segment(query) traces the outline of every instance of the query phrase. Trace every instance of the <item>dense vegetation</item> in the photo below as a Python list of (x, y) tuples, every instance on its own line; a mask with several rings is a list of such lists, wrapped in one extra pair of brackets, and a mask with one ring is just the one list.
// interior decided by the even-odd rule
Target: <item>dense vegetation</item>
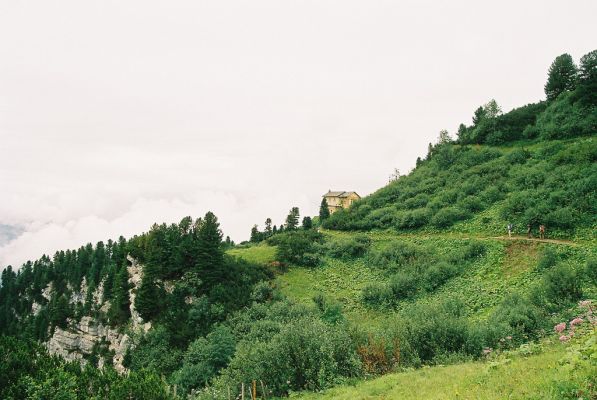
[[(232, 398), (254, 383), (258, 396), (285, 396), (301, 390), (318, 391), (356, 379), (427, 366), (484, 360), (533, 347), (555, 329), (563, 343), (569, 343), (577, 329), (589, 335), (595, 324), (591, 299), (597, 296), (597, 253), (594, 245), (597, 209), (597, 147), (594, 142), (596, 114), (595, 89), (597, 52), (582, 57), (579, 69), (568, 55), (559, 56), (551, 67), (545, 88), (547, 100), (502, 113), (494, 100), (476, 110), (472, 127), (462, 125), (454, 142), (444, 130), (414, 171), (343, 210), (330, 215), (323, 199), (318, 218), (301, 217), (298, 208), (292, 207), (284, 223), (276, 227), (268, 217), (262, 232), (254, 225), (249, 242), (238, 246), (224, 237), (212, 212), (196, 220), (188, 216), (177, 224), (157, 224), (141, 235), (55, 253), (25, 264), (16, 271), (10, 266), (2, 270), (0, 298), (0, 398), (62, 398)], [(40, 345), (58, 329), (71, 329), (84, 315), (130, 336), (132, 342), (123, 360), (129, 374), (118, 375), (111, 365), (111, 352), (98, 343), (84, 367), (48, 355)], [(595, 394), (590, 362), (597, 349), (591, 344), (574, 353), (580, 374), (554, 386), (562, 398), (572, 398), (579, 393)], [(515, 233), (535, 234), (538, 224), (547, 225), (549, 236), (577, 240), (546, 244), (489, 236), (504, 232), (506, 224), (514, 224)], [(134, 329), (132, 309), (152, 325), (150, 330)], [(140, 265), (140, 283), (134, 286), (129, 274)]]
[[(329, 229), (358, 230), (389, 228), (405, 231), (423, 228), (444, 229), (486, 210), (493, 209), (498, 212), (484, 220), (484, 224), (492, 228), (513, 223), (519, 232), (526, 232), (528, 224), (533, 230), (542, 224), (555, 234), (567, 237), (573, 235), (578, 228), (590, 228), (595, 226), (597, 211), (597, 164), (597, 148), (593, 137), (597, 129), (597, 103), (594, 96), (597, 79), (597, 50), (582, 57), (580, 73), (562, 72), (560, 68), (552, 66), (546, 90), (548, 101), (528, 105), (502, 114), (496, 102), (492, 101), (476, 110), (471, 128), (461, 125), (456, 142), (450, 139), (447, 132), (443, 131), (437, 144), (429, 146), (429, 152), (424, 160), (419, 159), (415, 170), (358, 202), (348, 209), (336, 213), (324, 220), (323, 225)], [(500, 144), (508, 147), (478, 147), (470, 144)], [(570, 140), (579, 136), (589, 136), (581, 139)], [(565, 84), (553, 83), (565, 79)]]

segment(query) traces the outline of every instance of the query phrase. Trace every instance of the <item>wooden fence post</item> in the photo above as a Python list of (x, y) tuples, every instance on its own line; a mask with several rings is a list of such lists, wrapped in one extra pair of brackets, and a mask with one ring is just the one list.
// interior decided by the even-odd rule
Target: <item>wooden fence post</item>
[(265, 386), (262, 380), (260, 380), (261, 385), (262, 389), (263, 399), (266, 400), (267, 400), (267, 396)]

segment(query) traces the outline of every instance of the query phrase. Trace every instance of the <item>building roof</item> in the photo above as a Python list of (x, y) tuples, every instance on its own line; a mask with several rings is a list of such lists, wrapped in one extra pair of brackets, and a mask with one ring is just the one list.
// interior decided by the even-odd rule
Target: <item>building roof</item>
[(353, 194), (360, 198), (360, 197), (356, 192), (352, 191), (333, 191), (329, 190), (323, 197), (347, 197)]

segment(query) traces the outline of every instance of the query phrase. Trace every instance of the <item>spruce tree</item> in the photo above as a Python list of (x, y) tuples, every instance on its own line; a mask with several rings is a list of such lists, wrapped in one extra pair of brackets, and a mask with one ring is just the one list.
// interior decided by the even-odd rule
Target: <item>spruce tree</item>
[(558, 95), (565, 91), (573, 91), (576, 86), (578, 70), (572, 58), (569, 54), (562, 54), (555, 59), (551, 65), (548, 72), (548, 79), (544, 88), (547, 99), (549, 101), (556, 99)]
[(312, 229), (313, 225), (311, 217), (307, 216), (305, 216), (302, 221), (302, 228), (306, 230)]
[(200, 274), (200, 277), (206, 286), (209, 287), (216, 283), (222, 283), (226, 273), (224, 269), (224, 256), (222, 248), (222, 235), (217, 218), (212, 212), (208, 212), (204, 218), (198, 233), (197, 258), (197, 262), (196, 266)]
[(293, 207), (290, 211), (286, 219), (286, 229), (289, 230), (293, 230), (297, 228), (298, 226), (299, 216), (300, 216), (298, 207)]
[(321, 202), (319, 213), (319, 218), (322, 222), (328, 218), (329, 218), (330, 214), (327, 201), (326, 198), (323, 198)]
[(130, 288), (128, 272), (126, 265), (122, 265), (115, 274), (113, 282), (112, 291), (113, 296), (110, 304), (110, 308), (108, 312), (108, 316), (109, 320), (112, 325), (123, 324), (130, 318), (130, 303), (129, 290)]
[(597, 50), (594, 50), (583, 56), (580, 61), (579, 82), (578, 86), (576, 90), (575, 97), (580, 101), (583, 106), (597, 106)]

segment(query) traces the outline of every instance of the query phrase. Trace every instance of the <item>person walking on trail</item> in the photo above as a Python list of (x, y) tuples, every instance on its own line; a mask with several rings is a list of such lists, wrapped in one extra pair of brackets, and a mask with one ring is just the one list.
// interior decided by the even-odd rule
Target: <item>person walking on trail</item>
[(508, 235), (511, 239), (512, 234), (513, 226), (510, 222), (507, 226)]
[(545, 239), (545, 225), (541, 224), (543, 225), (540, 225), (539, 229), (540, 237), (541, 239)]
[(527, 236), (530, 240), (532, 237), (532, 228), (531, 224), (528, 224), (527, 229)]

